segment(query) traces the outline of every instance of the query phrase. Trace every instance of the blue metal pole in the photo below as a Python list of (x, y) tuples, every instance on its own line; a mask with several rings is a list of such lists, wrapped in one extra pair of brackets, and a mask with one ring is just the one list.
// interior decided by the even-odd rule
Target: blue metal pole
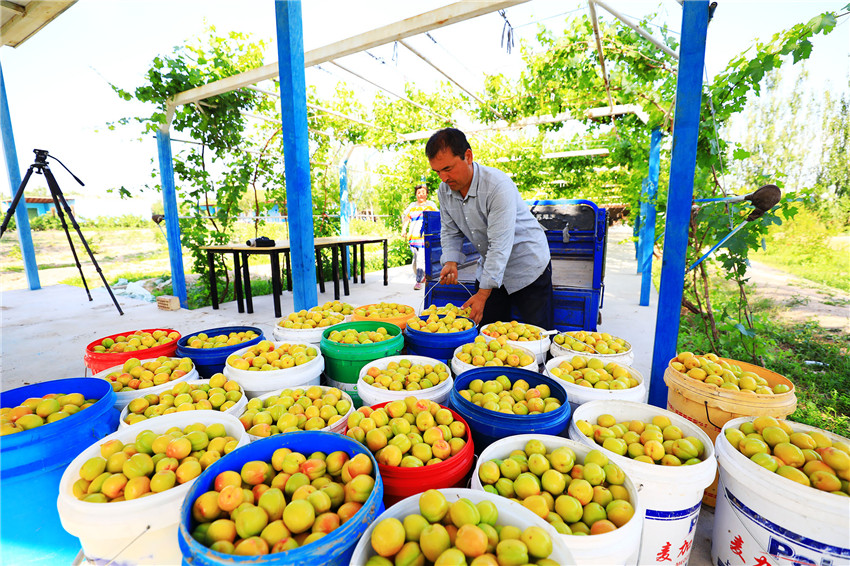
[[(7, 171), (12, 199), (21, 185), (21, 177), (14, 139), (13, 130), (5, 87), (4, 76), (0, 65), (0, 130), (2, 134)], [(30, 290), (37, 290), (41, 288), (28, 214), (24, 195), (16, 208), (15, 215), (18, 238), (24, 263), (25, 272)]]
[(645, 227), (647, 214), (649, 187), (649, 179), (645, 177), (642, 181), (641, 191), (639, 203), (639, 212), (634, 231), (637, 236), (635, 247), (636, 273), (641, 273), (643, 268), (644, 246), (645, 248), (647, 234)]
[(308, 136), (301, 0), (275, 0), (275, 6), (281, 102), (281, 110), (288, 210), (290, 222), (290, 238), (292, 263), (294, 307), (296, 311), (310, 308), (318, 303), (316, 271), (314, 260), (314, 241), (311, 179), (309, 157)]
[(696, 152), (699, 127), (707, 26), (709, 19), (709, 0), (687, 0), (683, 5), (680, 53), (673, 135), (672, 150), (663, 255), (650, 386), (649, 404), (666, 408), (667, 390), (663, 378), (668, 362), (676, 355), (684, 281), (696, 159)]
[[(345, 159), (339, 169), (340, 203), (340, 236), (345, 237), (350, 236), (350, 219), (351, 207), (349, 201), (347, 175), (347, 159)], [(345, 263), (347, 271), (346, 276), (350, 276), (350, 262), (348, 256), (349, 251), (347, 246), (344, 247)]]
[(643, 240), (639, 264), (642, 275), (641, 287), (640, 306), (649, 306), (649, 299), (650, 295), (653, 253), (655, 238), (658, 182), (660, 170), (660, 149), (661, 131), (657, 127), (652, 130), (651, 137), (647, 184), (647, 196), (643, 230)]
[(181, 236), (175, 186), (170, 135), (167, 131), (158, 130), (156, 135), (157, 139), (158, 152), (167, 240), (168, 246), (172, 280), (172, 287), (174, 296), (178, 297), (182, 308), (188, 308), (187, 299), (187, 292), (182, 257)]

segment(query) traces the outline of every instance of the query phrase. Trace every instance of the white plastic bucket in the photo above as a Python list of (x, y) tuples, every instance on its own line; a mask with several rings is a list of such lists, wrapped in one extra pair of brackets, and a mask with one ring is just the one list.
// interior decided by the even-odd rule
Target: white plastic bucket
[(249, 442), (241, 424), (234, 416), (211, 411), (192, 411), (172, 414), (126, 427), (92, 444), (70, 463), (60, 480), (57, 504), (62, 527), (80, 540), (86, 559), (94, 564), (149, 564), (154, 565), (181, 564), (182, 556), (178, 544), (178, 532), (181, 505), (194, 480), (157, 494), (129, 501), (101, 504), (79, 501), (72, 493), (72, 485), (79, 477), (79, 470), (88, 459), (100, 454), (100, 445), (115, 438), (125, 444), (132, 442), (140, 432), (147, 430), (162, 434), (174, 425), (181, 428), (196, 423), (209, 424), (222, 423), (228, 435), (237, 439), (241, 447)]
[[(628, 401), (611, 400), (607, 401), (593, 401), (582, 405), (574, 412), (569, 431), (570, 438), (602, 451), (615, 463), (620, 466), (638, 487), (645, 516), (639, 564), (686, 564), (692, 548), (704, 490), (713, 482), (717, 467), (714, 448), (708, 436), (696, 425), (676, 414), (650, 405)], [(705, 448), (704, 460), (699, 464), (684, 466), (665, 466), (640, 462), (608, 451), (583, 434), (576, 426), (576, 421), (585, 420), (595, 424), (598, 416), (604, 414), (613, 415), (618, 421), (637, 420), (649, 422), (653, 416), (664, 415), (687, 436), (694, 436), (702, 442)]]
[[(491, 501), (496, 507), (498, 511), (497, 525), (509, 525), (524, 529), (531, 526), (543, 528), (552, 537), (553, 550), (549, 558), (559, 565), (576, 564), (562, 538), (551, 525), (520, 504), (505, 498), (482, 491), (459, 488), (444, 488), (438, 490), (444, 495), (450, 504), (464, 498), (476, 504), (482, 501)], [(371, 534), (376, 525), (386, 518), (396, 518), (401, 521), (408, 515), (420, 513), (419, 506), (420, 493), (396, 503), (375, 519), (363, 534), (354, 550), (350, 563), (351, 566), (364, 566), (371, 556), (376, 555), (371, 545)]]
[[(342, 418), (333, 424), (318, 430), (333, 432), (340, 434), (344, 434), (347, 427), (347, 418), (355, 411), (353, 399), (344, 391), (342, 391), (342, 399), (347, 400), (350, 404), (349, 410)], [(280, 394), (286, 389), (299, 389), (297, 388), (285, 388), (265, 394), (257, 398), (265, 402), (266, 399)], [(256, 436), (246, 433), (250, 443), (265, 437)], [(320, 386), (324, 394), (332, 387)]]
[[(616, 362), (627, 370), (630, 375), (638, 381), (638, 385), (632, 388), (620, 390), (610, 390), (585, 387), (570, 383), (553, 375), (550, 371), (565, 361), (569, 362), (573, 356), (561, 356), (549, 360), (545, 365), (545, 374), (557, 380), (567, 392), (569, 401), (573, 412), (582, 404), (598, 400), (619, 400), (632, 401), (640, 403), (646, 403), (648, 398), (648, 388), (642, 374), (637, 370), (620, 362)], [(607, 364), (608, 360), (603, 362)]]
[[(480, 367), (463, 362), (457, 358), (457, 354), (462, 350), (463, 346), (460, 346), (455, 349), (451, 362), (451, 369), (455, 377), (458, 376), (466, 371)], [(539, 366), (535, 358), (534, 362), (526, 366), (518, 366), (519, 368), (539, 373)], [(535, 356), (531, 351), (523, 347), (513, 347), (515, 351), (518, 350), (533, 357)], [(503, 366), (506, 367), (513, 367), (511, 366)]]
[[(291, 341), (287, 342), (275, 341), (274, 345), (275, 349), (286, 343), (293, 345), (302, 345), (316, 349), (317, 356), (305, 364), (284, 369), (265, 371), (252, 371), (236, 369), (225, 362), (224, 372), (225, 376), (238, 382), (242, 387), (249, 399), (275, 391), (288, 388), (297, 388), (320, 384), (321, 376), (325, 366), (324, 358), (318, 346), (312, 343)], [(254, 346), (250, 346), (236, 351), (234, 355), (240, 356)]]
[[(780, 564), (833, 566), (850, 564), (850, 498), (818, 490), (798, 483), (771, 472), (752, 462), (726, 440), (725, 430), (751, 420), (755, 417), (742, 417), (728, 421), (715, 441), (720, 473), (720, 483), (718, 487), (711, 552), (713, 564), (754, 564), (765, 556), (769, 565)], [(793, 431), (808, 432), (818, 430), (835, 441), (850, 443), (848, 439), (805, 425), (788, 421)]]
[[(116, 392), (116, 401), (113, 407), (120, 411), (134, 398), (152, 393), (157, 394), (170, 390), (175, 383), (186, 381), (193, 381), (198, 379), (199, 375), (193, 361), (193, 369), (185, 375), (161, 385), (125, 392)], [(116, 371), (121, 371), (123, 368), (123, 364), (121, 364), (97, 373), (92, 377), (104, 379), (111, 382), (106, 376)], [(155, 360), (155, 358), (139, 360), (142, 364)], [(176, 357), (171, 357), (171, 359), (181, 359)]]
[[(227, 414), (236, 417), (241, 415), (247, 403), (247, 397), (243, 388), (241, 398), (231, 407), (225, 411), (201, 410), (203, 411), (184, 411), (189, 414), (199, 414), (208, 412), (213, 412), (217, 414)], [(119, 420), (119, 430), (127, 428), (135, 425), (128, 425), (124, 420), (127, 416), (129, 412), (128, 406), (126, 404), (121, 412)], [(141, 424), (153, 422), (164, 416), (169, 416), (178, 413), (171, 413), (168, 415), (162, 415), (149, 418), (137, 424)], [(185, 382), (193, 385), (206, 383), (210, 380), (194, 380), (194, 381)], [(136, 397), (143, 397), (146, 393), (139, 395), (137, 393)]]
[[(641, 540), (643, 506), (640, 493), (633, 479), (627, 475), (624, 485), (628, 491), (636, 514), (622, 527), (610, 532), (591, 536), (558, 535), (573, 556), (574, 561), (569, 564), (607, 566), (636, 564)], [(505, 459), (513, 450), (523, 450), (529, 440), (541, 440), (549, 453), (559, 447), (569, 447), (576, 453), (577, 463), (581, 463), (592, 449), (585, 444), (557, 436), (528, 434), (507, 437), (492, 444), (483, 451), (479, 457), (471, 481), (471, 489), (484, 491), (478, 475), (481, 464), (494, 459)]]
[(323, 331), (337, 324), (347, 322), (351, 319), (351, 315), (346, 315), (343, 320), (333, 325), (328, 326), (304, 329), (299, 329), (287, 328), (280, 326), (280, 322), (287, 320), (285, 318), (280, 320), (273, 328), (273, 337), (275, 341), (293, 343), (309, 343), (313, 345), (320, 344)]
[(399, 362), (406, 359), (414, 365), (435, 365), (444, 363), (439, 360), (423, 356), (406, 355), (382, 358), (366, 364), (360, 371), (356, 389), (364, 405), (370, 406), (385, 402), (389, 402), (405, 398), (409, 396), (414, 396), (419, 399), (428, 399), (444, 406), (453, 385), (453, 380), (449, 366), (445, 366), (449, 374), (448, 379), (433, 387), (414, 391), (403, 390), (399, 391), (393, 391), (376, 387), (366, 383), (363, 378), (371, 367), (376, 367), (383, 370), (392, 362)]
[[(545, 334), (547, 330), (538, 326), (527, 324), (525, 325), (537, 329), (543, 334), (543, 338), (539, 340), (527, 341), (519, 341), (507, 340), (508, 344), (514, 347), (519, 347), (530, 351), (535, 357), (537, 365), (541, 365), (545, 362), (551, 343), (549, 336)], [(494, 338), (479, 331), (479, 334), (488, 342)], [(484, 325), (480, 328), (482, 329), (489, 325)]]
[(567, 356), (572, 357), (577, 355), (581, 356), (598, 358), (606, 363), (610, 362), (614, 362), (619, 364), (631, 366), (634, 361), (634, 353), (631, 344), (625, 352), (621, 352), (614, 354), (603, 354), (583, 352), (570, 349), (556, 343), (552, 341), (549, 351), (553, 357)]

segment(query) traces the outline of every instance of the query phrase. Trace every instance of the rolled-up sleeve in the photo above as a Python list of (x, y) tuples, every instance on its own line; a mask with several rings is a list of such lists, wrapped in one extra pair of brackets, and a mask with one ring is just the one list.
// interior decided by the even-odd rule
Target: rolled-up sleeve
[(463, 263), (465, 260), (465, 255), (462, 251), (462, 246), (464, 237), (462, 232), (451, 217), (449, 210), (450, 206), (442, 206), (440, 216), (441, 224), (441, 241), (442, 253), (440, 259), (441, 265), (450, 262)]
[(501, 183), (497, 188), (489, 193), (486, 200), (483, 204), (488, 212), (487, 234), (489, 245), (487, 251), (480, 278), (480, 287), (486, 289), (498, 288), (502, 286), (507, 264), (513, 250), (516, 222), (516, 206), (514, 193), (517, 188)]

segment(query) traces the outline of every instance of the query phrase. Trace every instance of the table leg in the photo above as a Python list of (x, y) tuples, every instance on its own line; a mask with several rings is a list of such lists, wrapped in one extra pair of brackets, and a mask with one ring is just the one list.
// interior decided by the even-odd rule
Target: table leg
[(357, 262), (357, 247), (355, 243), (352, 247), (353, 251), (350, 262), (349, 262), (351, 270), (351, 282), (356, 284), (358, 279)]
[(209, 281), (211, 296), (212, 308), (218, 311), (219, 307), (215, 271), (214, 255), (212, 251), (207, 251), (207, 256), (209, 277)]
[(340, 248), (341, 266), (341, 279), (342, 277), (344, 295), (347, 296), (350, 294), (347, 266), (346, 255), (348, 248), (344, 243)]
[(246, 310), (248, 314), (252, 314), (253, 310), (252, 291), (251, 287), (249, 269), (248, 254), (243, 254), (242, 260), (243, 280), (243, 286), (245, 294)]
[(292, 291), (292, 273), (290, 259), (290, 253), (287, 249), (284, 253), (285, 268), (286, 272), (287, 284), (287, 291)]
[(317, 269), (317, 276), (319, 287), (321, 293), (325, 293), (325, 283), (323, 275), (323, 270), (321, 250), (317, 248), (315, 251), (316, 255)]
[(234, 252), (233, 256), (234, 264), (234, 293), (237, 301), (238, 313), (244, 313), (243, 295), (242, 288), (240, 255), (238, 252)]
[(272, 290), (275, 314), (277, 318), (281, 318), (281, 305), (280, 296), (282, 292), (281, 276), (279, 256), (279, 252), (274, 252), (270, 254), (272, 274)]
[(339, 254), (339, 249), (337, 245), (331, 246), (332, 250), (332, 274), (334, 285), (334, 300), (340, 300), (339, 285), (339, 262), (338, 258)]
[(383, 256), (384, 278), (384, 286), (388, 286), (388, 240), (384, 238), (383, 243)]
[(361, 278), (360, 280), (361, 284), (365, 284), (365, 244), (361, 243), (360, 246), (360, 260)]

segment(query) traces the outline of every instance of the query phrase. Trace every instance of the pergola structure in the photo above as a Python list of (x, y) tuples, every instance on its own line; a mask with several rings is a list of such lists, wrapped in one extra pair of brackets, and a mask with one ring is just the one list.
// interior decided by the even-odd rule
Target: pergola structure
[[(312, 198), (308, 142), (305, 68), (397, 41), (407, 46), (406, 38), (523, 3), (529, 0), (464, 0), (309, 51), (304, 52), (300, 0), (275, 0), (278, 62), (270, 64), (175, 95), (168, 103), (166, 124), (157, 133), (158, 150), (173, 288), (183, 307), (187, 305), (169, 127), (175, 108), (276, 77), (280, 80), (281, 116), (287, 199), (289, 212), (293, 271), (298, 274), (293, 286), (295, 309), (307, 308), (317, 303), (313, 239)], [(596, 6), (606, 10), (665, 52), (679, 59), (664, 250), (649, 401), (662, 407), (666, 402), (666, 387), (663, 381), (663, 373), (669, 359), (675, 355), (679, 328), (679, 312), (684, 286), (685, 262), (693, 188), (707, 28), (713, 6), (706, 0), (678, 0), (682, 5), (681, 43), (678, 55), (600, 0), (588, 0), (603, 76), (607, 86), (607, 79), (596, 14)], [(2, 74), (0, 69), (0, 111), (10, 184), (13, 189), (21, 183)], [(30, 289), (40, 288), (28, 222), (18, 213), (19, 235)], [(47, 15), (16, 43), (7, 42), (5, 11), (8, 5), (29, 6), (17, 11), (19, 16), (36, 5), (61, 3), (20, 0), (4, 3), (3, 45), (17, 45), (59, 14)], [(648, 194), (653, 194), (657, 185), (659, 135), (653, 134)], [(639, 110), (614, 105), (609, 93), (609, 107), (592, 110), (598, 117)], [(411, 133), (403, 139), (422, 139), (431, 133)], [(526, 125), (545, 122), (545, 118), (526, 119)], [(648, 269), (644, 250), (641, 262), (646, 277)], [(426, 57), (414, 51), (417, 56), (434, 66)], [(549, 119), (563, 121), (566, 117), (556, 116)], [(343, 170), (341, 189), (346, 190)], [(454, 78), (445, 76), (466, 91)]]

